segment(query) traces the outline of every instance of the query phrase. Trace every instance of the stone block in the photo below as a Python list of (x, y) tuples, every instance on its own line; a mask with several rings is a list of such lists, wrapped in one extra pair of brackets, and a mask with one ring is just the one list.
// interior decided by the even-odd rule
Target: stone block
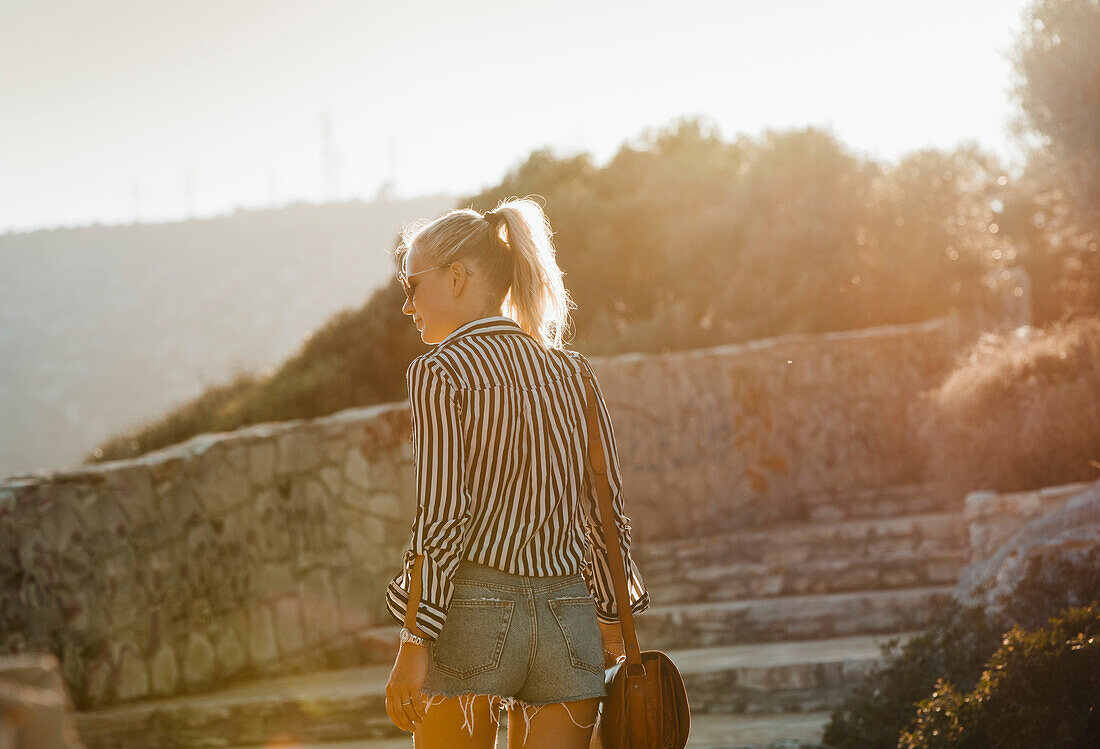
[(273, 441), (267, 440), (249, 445), (249, 476), (252, 483), (258, 487), (265, 487), (270, 485), (274, 479), (276, 456), (276, 447)]
[(299, 429), (281, 434), (277, 440), (278, 448), (278, 455), (277, 474), (286, 475), (292, 473), (313, 471), (320, 467), (322, 461), (321, 448), (321, 442), (311, 430)]
[(75, 490), (61, 492), (39, 516), (36, 530), (45, 548), (51, 551), (63, 551), (74, 543), (81, 543), (89, 534), (78, 509), (79, 499)]
[(179, 682), (179, 669), (175, 653), (168, 644), (164, 642), (153, 657), (150, 670), (152, 693), (158, 696), (166, 696), (176, 694)]
[(350, 484), (368, 492), (396, 491), (401, 483), (398, 466), (390, 459), (376, 457), (368, 461), (363, 455), (360, 449), (353, 447), (347, 451), (344, 463), (344, 475)]
[(209, 684), (213, 679), (216, 673), (216, 658), (214, 649), (210, 642), (204, 634), (197, 632), (191, 632), (185, 649), (183, 673), (185, 682), (190, 686), (199, 686)]
[[(920, 577), (916, 570), (908, 568), (882, 569), (882, 584), (888, 587), (898, 587), (915, 586), (920, 584)], [(875, 586), (869, 584), (865, 587), (870, 588)]]
[(203, 461), (202, 466), (195, 469), (192, 480), (192, 486), (198, 499), (209, 514), (216, 517), (232, 511), (247, 503), (251, 496), (251, 485), (247, 474), (234, 468), (220, 452), (212, 457)]
[(121, 498), (109, 493), (97, 492), (88, 495), (81, 500), (80, 513), (90, 533), (101, 532), (107, 533), (112, 539), (123, 538), (132, 530), (132, 525), (128, 516), (120, 503)]
[(937, 584), (948, 583), (956, 581), (964, 560), (953, 562), (949, 561), (931, 560), (926, 564), (926, 577), (928, 582)]
[(381, 605), (385, 594), (376, 576), (371, 575), (358, 565), (353, 564), (345, 569), (333, 572), (333, 582), (340, 619), (339, 624), (340, 629), (349, 632), (372, 626), (374, 622), (371, 611)]
[(345, 507), (350, 508), (354, 514), (359, 515), (371, 512), (373, 501), (375, 494), (354, 484), (349, 481), (344, 484), (344, 488), (338, 496)]
[(323, 450), (324, 463), (340, 466), (344, 462), (346, 452), (349, 448), (349, 442), (342, 436), (337, 438), (331, 437), (324, 441)]
[(779, 595), (784, 591), (786, 583), (786, 575), (782, 574), (764, 575), (753, 582), (753, 594), (757, 596), (772, 596)]
[(100, 706), (106, 704), (114, 697), (114, 679), (113, 666), (107, 654), (103, 654), (91, 661), (85, 673), (84, 693), (91, 706)]
[(331, 496), (336, 497), (340, 496), (344, 483), (343, 475), (340, 470), (332, 466), (325, 466), (321, 468), (320, 474), (321, 480)]
[[(877, 570), (873, 568), (854, 567), (844, 570), (837, 570), (830, 578), (830, 589), (837, 590), (872, 589), (877, 585)], [(889, 573), (883, 571), (884, 576)]]
[(370, 570), (377, 570), (390, 563), (397, 558), (385, 542), (385, 527), (379, 520), (368, 518), (363, 518), (357, 527), (350, 524), (347, 528), (345, 536), (353, 566), (358, 566)]
[(779, 666), (742, 667), (737, 669), (737, 683), (739, 687), (761, 691), (770, 691), (780, 689), (807, 689), (816, 685), (815, 670), (815, 664), (807, 663)]
[(253, 576), (252, 594), (261, 599), (272, 599), (292, 593), (297, 590), (294, 574), (289, 562), (279, 561), (263, 562)]
[(809, 519), (815, 522), (834, 522), (842, 520), (846, 517), (845, 512), (836, 506), (831, 505), (815, 506), (810, 512)]
[(301, 651), (304, 645), (304, 636), (300, 602), (296, 596), (285, 596), (275, 601), (273, 607), (274, 625), (280, 651), (285, 655), (287, 655)]
[(385, 542), (386, 538), (386, 523), (380, 519), (367, 516), (360, 518), (357, 524), (366, 541), (370, 544), (381, 544)]
[(383, 492), (372, 495), (367, 504), (368, 511), (375, 515), (400, 520), (407, 519), (411, 521), (416, 506), (412, 503), (405, 503), (395, 493)]
[(184, 459), (180, 457), (170, 457), (152, 460), (148, 464), (152, 479), (158, 493), (160, 492), (162, 485), (175, 479), (180, 470), (184, 465)]
[(149, 467), (140, 463), (124, 464), (103, 474), (103, 482), (97, 491), (116, 496), (129, 521), (127, 527), (139, 527), (158, 521), (158, 515), (154, 489), (153, 474)]
[(798, 546), (774, 547), (763, 550), (761, 560), (766, 563), (770, 564), (791, 565), (801, 563), (806, 561), (811, 557), (813, 549), (806, 544), (805, 546)]
[(370, 466), (360, 451), (356, 448), (351, 448), (346, 452), (344, 463), (344, 476), (351, 485), (368, 492), (372, 490), (373, 486), (370, 474)]
[(325, 660), (325, 668), (340, 669), (355, 665), (362, 665), (365, 661), (362, 649), (355, 634), (348, 632), (343, 632), (324, 643), (320, 654)]
[(314, 568), (304, 575), (299, 584), (299, 597), (302, 603), (304, 635), (307, 642), (316, 642), (325, 640), (333, 636), (340, 630), (339, 613), (339, 601), (331, 581), (329, 571), (323, 568)]
[(411, 439), (406, 438), (399, 441), (400, 446), (399, 455), (401, 462), (406, 463), (412, 463), (414, 460), (414, 451)]
[(150, 687), (147, 668), (136, 645), (130, 642), (124, 642), (118, 649), (117, 659), (116, 657), (118, 678), (116, 686), (116, 695), (119, 700), (125, 701), (139, 699), (148, 695)]
[(249, 625), (249, 653), (253, 663), (261, 664), (276, 660), (279, 655), (279, 650), (276, 636), (272, 608), (267, 604), (253, 603), (250, 610)]
[(400, 646), (399, 637), (399, 626), (388, 613), (386, 618), (389, 624), (382, 626), (375, 626), (359, 631), (357, 635), (365, 658), (368, 662), (392, 662), (398, 654)]
[(247, 474), (249, 467), (249, 450), (248, 446), (242, 442), (227, 447), (225, 454), (225, 458), (234, 469)]
[(241, 636), (232, 625), (223, 624), (214, 636), (217, 662), (217, 671), (219, 676), (231, 676), (243, 670), (247, 663), (247, 654), (243, 645)]
[(192, 486), (188, 482), (180, 481), (172, 483), (165, 493), (160, 497), (158, 505), (160, 517), (158, 523), (162, 529), (178, 529), (192, 517), (205, 517), (205, 509), (199, 501)]

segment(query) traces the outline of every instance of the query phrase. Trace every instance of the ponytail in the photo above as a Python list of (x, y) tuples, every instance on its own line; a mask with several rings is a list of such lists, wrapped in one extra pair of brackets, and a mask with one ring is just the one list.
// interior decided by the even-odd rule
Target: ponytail
[(562, 348), (570, 309), (575, 308), (562, 281), (563, 274), (557, 263), (550, 225), (541, 207), (532, 200), (525, 198), (502, 201), (492, 212), (505, 230), (504, 242), (510, 249), (514, 258), (513, 272), (509, 292), (504, 301), (506, 314), (513, 319), (529, 334), (548, 348)]
[(403, 264), (404, 256), (414, 246), (440, 264), (473, 257), (485, 275), (486, 287), (493, 301), (530, 336), (547, 348), (563, 349), (570, 310), (576, 308), (562, 282), (563, 273), (557, 264), (550, 225), (540, 205), (529, 198), (512, 199), (501, 202), (484, 216), (470, 209), (455, 209), (426, 224), (413, 224), (402, 230), (402, 241), (397, 254), (398, 263)]

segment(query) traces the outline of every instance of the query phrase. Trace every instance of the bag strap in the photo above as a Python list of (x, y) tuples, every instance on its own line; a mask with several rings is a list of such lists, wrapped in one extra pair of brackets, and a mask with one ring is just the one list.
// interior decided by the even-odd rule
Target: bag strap
[(645, 674), (630, 605), (623, 558), (620, 552), (620, 538), (617, 525), (613, 522), (614, 516), (603, 441), (597, 413), (597, 399), (590, 377), (584, 374), (588, 428), (588, 462), (596, 477), (596, 488), (599, 499), (599, 509), (604, 536), (608, 551), (608, 558), (614, 589), (614, 595), (626, 652), (626, 672), (628, 676)]

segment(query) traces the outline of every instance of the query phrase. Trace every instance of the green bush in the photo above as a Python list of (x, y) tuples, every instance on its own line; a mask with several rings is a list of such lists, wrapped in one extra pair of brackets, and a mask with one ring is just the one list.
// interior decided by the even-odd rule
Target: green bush
[(889, 640), (882, 649), (887, 665), (870, 673), (840, 708), (834, 711), (823, 735), (824, 745), (841, 749), (896, 749), (899, 733), (907, 725), (917, 701), (929, 693), (940, 678), (945, 676), (956, 684), (974, 684), (980, 676), (986, 660), (1000, 642), (1002, 629), (988, 619), (982, 609), (948, 602), (934, 610), (928, 629), (899, 647), (897, 639)]
[(1094, 749), (1100, 745), (1100, 607), (1094, 605), (1082, 608), (1068, 608), (1037, 630), (1029, 631), (1017, 625), (1008, 630), (1000, 647), (994, 652), (975, 687), (968, 692), (960, 692), (947, 677), (937, 681), (934, 693), (920, 701), (913, 725), (901, 732), (898, 749), (984, 749), (991, 746), (1006, 749), (1034, 749), (1038, 747), (1064, 747), (1068, 749)]
[[(1030, 629), (1041, 625), (1067, 607), (1100, 606), (1100, 550), (1096, 549), (1077, 559), (1032, 558), (1015, 590), (1001, 600), (1003, 614), (995, 620), (982, 609), (949, 601), (933, 611), (930, 627), (900, 647), (895, 639), (883, 645), (884, 665), (872, 672), (831, 716), (823, 735), (823, 744), (840, 749), (897, 749), (901, 732), (912, 729), (920, 703), (931, 695), (942, 697), (940, 712), (978, 686), (992, 657), (1013, 627)], [(1062, 697), (1058, 690), (1052, 690), (1048, 699), (1057, 703)], [(1040, 701), (1032, 709), (1046, 710), (1046, 704)], [(1058, 712), (1060, 706), (1052, 704), (1051, 711)], [(981, 746), (1001, 746), (995, 743)]]

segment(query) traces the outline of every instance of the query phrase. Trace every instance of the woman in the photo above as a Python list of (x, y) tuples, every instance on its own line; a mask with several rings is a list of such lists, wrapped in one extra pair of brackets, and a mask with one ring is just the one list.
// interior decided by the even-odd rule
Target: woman
[(562, 337), (571, 303), (556, 262), (549, 225), (539, 205), (527, 199), (506, 201), (484, 215), (471, 210), (453, 210), (425, 225), (405, 229), (397, 258), (407, 299), (403, 307), (431, 348), (408, 367), (418, 508), (402, 570), (387, 586), (387, 609), (406, 626), (386, 691), (386, 710), (396, 726), (413, 733), (415, 748), (495, 747), (501, 706), (509, 710), (508, 747), (588, 748), (604, 686), (604, 668), (625, 656), (593, 476), (586, 464), (587, 428), (584, 377), (591, 377), (594, 386), (632, 612), (646, 611), (650, 599), (630, 554), (630, 527), (622, 509), (621, 479), (609, 413), (587, 359), (563, 348)]

